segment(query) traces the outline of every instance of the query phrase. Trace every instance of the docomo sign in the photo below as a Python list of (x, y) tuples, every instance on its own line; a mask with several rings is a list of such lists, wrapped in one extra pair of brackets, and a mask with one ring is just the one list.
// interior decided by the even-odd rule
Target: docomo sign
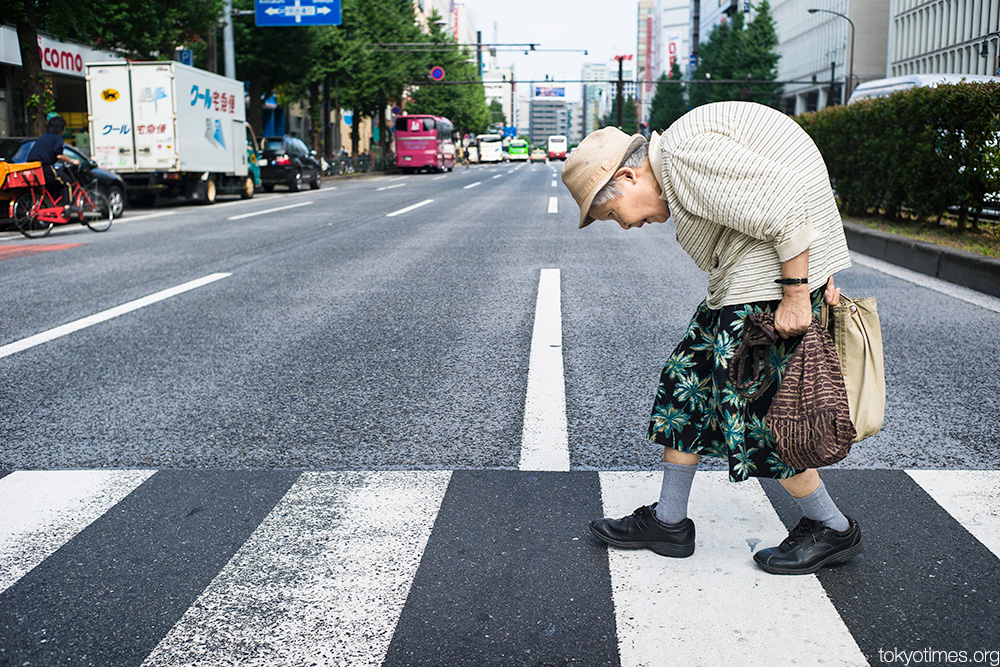
[(38, 41), (43, 70), (75, 75), (80, 77), (84, 77), (84, 60), (80, 47), (61, 43), (39, 37)]

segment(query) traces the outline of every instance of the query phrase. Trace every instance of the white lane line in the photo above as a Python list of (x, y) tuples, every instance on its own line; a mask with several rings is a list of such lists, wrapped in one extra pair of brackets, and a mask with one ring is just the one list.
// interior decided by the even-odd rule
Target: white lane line
[(901, 267), (855, 252), (851, 252), (851, 260), (861, 265), (920, 286), (995, 312), (1000, 313), (1000, 299), (986, 294)]
[(274, 208), (228, 217), (227, 219), (231, 221), (253, 217), (281, 211), (309, 205), (313, 203), (312, 201), (305, 201), (307, 202), (302, 202)]
[(560, 269), (542, 269), (540, 274), (530, 354), (519, 470), (569, 471), (568, 433), (562, 348), (560, 278)]
[(382, 665), (452, 475), (447, 471), (411, 472), (305, 472), (145, 660), (143, 667), (183, 665), (225, 666), (236, 664), (301, 665), (320, 663), (334, 665)]
[(547, 213), (558, 213), (558, 198), (553, 196), (554, 197), (549, 197)]
[(504, 175), (502, 174), (498, 174), (496, 175), (495, 175), (491, 178), (494, 179), (500, 178)]
[(216, 273), (147, 296), (49, 330), (0, 347), (0, 358), (16, 353), (111, 319), (208, 284), (230, 276), (230, 273)]
[[(829, 664), (859, 666), (869, 664), (816, 576), (775, 576), (761, 571), (752, 560), (753, 551), (779, 544), (788, 533), (756, 479), (738, 484), (728, 481), (728, 471), (698, 471), (692, 489), (689, 514), (697, 524), (696, 551), (692, 557), (681, 559), (664, 558), (647, 550), (608, 549), (621, 667), (681, 665), (747, 665), (748, 647), (753, 647), (752, 665), (788, 664), (788, 646), (795, 646), (806, 655), (822, 655)], [(662, 474), (642, 472), (600, 472), (605, 516), (619, 518), (656, 499)], [(753, 620), (719, 635), (719, 609), (725, 609), (726, 618)]]
[(556, 180), (552, 180), (551, 183), (551, 187), (557, 187), (557, 182)]
[(117, 225), (134, 221), (153, 219), (175, 215), (180, 212), (172, 209), (171, 211), (167, 211), (134, 216), (129, 215), (119, 218), (115, 218), (112, 224)]
[(516, 169), (516, 168), (508, 171), (507, 174), (513, 174)]
[(908, 470), (907, 472), (934, 500), (995, 555), (1000, 559), (1000, 471), (938, 470)]
[(481, 185), (481, 181), (477, 181), (477, 182), (472, 183), (463, 187), (463, 189), (470, 189), (475, 187), (479, 185)]
[(400, 183), (393, 185), (389, 186), (385, 186), (377, 188), (376, 191), (381, 191), (404, 187), (408, 184), (405, 183)]
[(440, 180), (446, 178), (447, 178), (448, 175), (446, 174), (444, 175), (442, 175), (434, 177), (430, 180)]
[(0, 592), (5, 590), (115, 505), (153, 474), (152, 470), (131, 470), (127, 471), (16, 471), (0, 480), (0, 505), (3, 509), (0, 525)]
[(386, 217), (394, 217), (408, 212), (428, 204), (434, 201), (433, 199), (428, 199), (418, 203), (393, 212), (386, 215)]

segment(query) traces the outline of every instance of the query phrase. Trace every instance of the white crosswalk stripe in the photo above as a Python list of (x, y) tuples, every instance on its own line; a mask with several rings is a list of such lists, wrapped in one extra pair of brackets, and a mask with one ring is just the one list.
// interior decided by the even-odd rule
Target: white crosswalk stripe
[[(162, 667), (185, 665), (383, 665), (443, 505), (454, 473), (447, 471), (341, 471), (302, 473), (223, 566), (168, 631), (150, 642), (144, 665)], [(780, 543), (788, 531), (759, 482), (729, 483), (725, 472), (700, 471), (694, 482), (689, 513), (698, 520), (697, 551), (688, 559), (666, 559), (647, 551), (607, 550), (619, 656), (622, 667), (669, 665), (791, 665), (790, 656), (822, 656), (825, 664), (866, 665), (871, 658), (871, 645), (863, 652), (857, 626), (846, 623), (833, 595), (817, 575), (783, 578), (758, 571), (750, 556), (756, 549)], [(141, 486), (156, 471), (17, 471), (0, 479), (0, 595), (19, 581), (100, 518), (114, 518), (115, 505)], [(920, 471), (891, 471), (904, 479), (908, 476), (978, 541), (1000, 559), (1000, 471)], [(659, 472), (553, 473), (598, 475), (605, 516), (622, 517), (656, 497)], [(872, 624), (898, 622), (874, 610)], [(521, 595), (527, 592), (501, 591), (499, 596)], [(583, 523), (579, 539), (590, 539)], [(1000, 560), (986, 567), (1000, 572)]]
[[(647, 550), (609, 550), (622, 666), (715, 665), (769, 665), (788, 664), (789, 645), (797, 646), (798, 655), (823, 656), (831, 665), (864, 665), (868, 663), (815, 576), (775, 577), (758, 569), (749, 556), (759, 548), (780, 543), (788, 533), (756, 481), (730, 484), (727, 472), (701, 471), (696, 477), (689, 504), (689, 514), (698, 517), (695, 556), (667, 560)], [(660, 474), (604, 473), (600, 474), (606, 516), (625, 516), (657, 494)], [(728, 640), (721, 640), (720, 632), (728, 634)]]
[(0, 480), (0, 592), (6, 589), (130, 493), (155, 471), (62, 471), (14, 472)]
[(279, 665), (305, 665), (329, 660), (330, 664), (381, 665), (449, 480), (448, 472), (304, 473), (249, 539), (143, 664), (149, 666), (198, 665), (232, 665), (232, 656), (240, 656), (240, 664)]

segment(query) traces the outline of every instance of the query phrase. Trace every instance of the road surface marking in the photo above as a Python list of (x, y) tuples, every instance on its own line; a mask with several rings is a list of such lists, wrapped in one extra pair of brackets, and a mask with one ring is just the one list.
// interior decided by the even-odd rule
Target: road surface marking
[(244, 656), (243, 662), (295, 665), (314, 664), (320, 655), (333, 661), (324, 664), (382, 665), (452, 476), (448, 471), (413, 472), (381, 471), (377, 472), (307, 472), (302, 475), (145, 660), (143, 666), (192, 664), (219, 666), (231, 663), (235, 656)]
[(169, 216), (178, 214), (180, 211), (165, 211), (163, 212), (153, 213), (136, 216), (132, 216), (130, 215), (114, 219), (113, 224), (118, 225), (128, 222), (151, 219)]
[[(757, 480), (736, 484), (728, 482), (728, 471), (698, 471), (690, 497), (690, 514), (698, 523), (695, 556), (682, 559), (665, 558), (646, 550), (608, 550), (622, 667), (675, 664), (722, 665), (747, 663), (748, 650), (753, 652), (753, 664), (787, 664), (789, 646), (796, 646), (801, 655), (821, 655), (829, 664), (862, 666), (869, 664), (816, 576), (777, 576), (761, 571), (750, 557), (754, 551), (779, 544), (788, 533)], [(657, 498), (662, 473), (600, 472), (605, 516), (619, 518)], [(747, 620), (729, 629), (729, 639), (720, 641), (718, 623), (720, 609), (725, 609), (726, 618)]]
[(492, 177), (492, 179), (496, 179), (501, 177), (504, 175), (502, 174), (497, 174)]
[(556, 180), (552, 180), (551, 183), (551, 187), (557, 187), (557, 182)]
[(385, 186), (377, 188), (377, 191), (381, 191), (398, 188), (403, 187), (407, 186), (406, 185), (405, 183), (400, 183), (389, 186)]
[(447, 178), (447, 174), (438, 176), (432, 178), (432, 180), (440, 180), (446, 178)]
[(16, 353), (108, 320), (205, 285), (230, 276), (230, 273), (216, 273), (147, 296), (49, 330), (0, 347), (0, 358)]
[(413, 210), (428, 204), (434, 201), (433, 199), (428, 199), (423, 201), (388, 214), (386, 217), (394, 217)]
[(569, 471), (568, 435), (562, 345), (560, 279), (560, 269), (541, 269), (530, 352), (519, 470), (536, 470)]
[(481, 182), (475, 182), (465, 186), (464, 187), (463, 189), (468, 189), (473, 188), (481, 184)]
[(547, 213), (558, 213), (558, 198), (553, 196), (554, 197), (549, 197), (548, 208)]
[(0, 480), (0, 505), (3, 509), (3, 519), (0, 523), (0, 592), (5, 590), (115, 505), (153, 474), (152, 470), (130, 470), (126, 471), (16, 471)]
[(231, 221), (253, 217), (281, 211), (309, 205), (313, 203), (313, 201), (307, 201), (275, 208), (227, 217), (227, 219)]
[(993, 470), (975, 471), (940, 470), (907, 470), (908, 474), (943, 508), (996, 556), (1000, 558), (1000, 471)]
[(995, 312), (1000, 313), (1000, 299), (980, 292), (879, 260), (853, 251), (851, 255), (852, 260), (864, 266), (920, 286)]

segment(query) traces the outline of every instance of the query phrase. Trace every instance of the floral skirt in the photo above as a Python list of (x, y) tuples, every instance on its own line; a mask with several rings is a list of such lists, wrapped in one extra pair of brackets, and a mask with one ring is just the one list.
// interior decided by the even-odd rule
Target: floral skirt
[[(729, 380), (729, 364), (742, 340), (746, 318), (752, 313), (774, 312), (781, 301), (764, 301), (712, 310), (703, 302), (696, 311), (684, 337), (667, 361), (662, 371), (649, 425), (648, 439), (660, 445), (691, 453), (728, 460), (730, 481), (744, 481), (751, 477), (788, 478), (803, 471), (782, 462), (775, 453), (773, 438), (764, 420), (786, 367), (800, 338), (782, 339), (772, 348), (769, 368), (769, 387), (755, 399), (748, 399)], [(820, 289), (811, 294), (814, 317), (818, 317), (824, 290)]]

